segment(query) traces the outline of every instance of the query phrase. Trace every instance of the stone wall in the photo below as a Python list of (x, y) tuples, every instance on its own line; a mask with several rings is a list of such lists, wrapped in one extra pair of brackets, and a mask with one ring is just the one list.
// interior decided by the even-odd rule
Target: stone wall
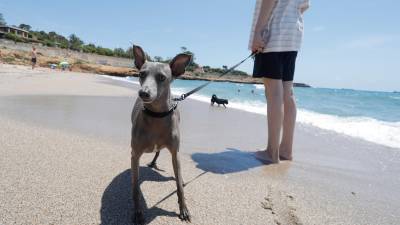
[(0, 39), (0, 48), (5, 47), (8, 49), (17, 50), (27, 51), (31, 51), (33, 45), (37, 48), (37, 52), (47, 56), (56, 56), (70, 58), (70, 57), (96, 64), (109, 65), (119, 67), (134, 67), (133, 59), (122, 58), (106, 56), (99, 55), (79, 52), (65, 49), (43, 46), (40, 44), (34, 43), (36, 44), (28, 43), (16, 43), (13, 41), (5, 39)]

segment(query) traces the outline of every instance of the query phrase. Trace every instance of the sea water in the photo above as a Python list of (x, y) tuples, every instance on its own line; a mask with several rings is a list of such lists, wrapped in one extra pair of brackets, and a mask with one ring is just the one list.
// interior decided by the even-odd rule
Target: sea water
[[(298, 122), (329, 130), (365, 140), (390, 147), (396, 148), (400, 148), (400, 93), (390, 92), (365, 91), (345, 89), (315, 88), (306, 88), (296, 87), (294, 90), (298, 109), (297, 120)], [(213, 82), (202, 90), (192, 95), (190, 98), (205, 102), (210, 102), (211, 95), (215, 94), (220, 98), (228, 99), (229, 103), (228, 108), (233, 108), (259, 114), (266, 115), (266, 105), (264, 85), (254, 84), (243, 84), (227, 82)], [(207, 81), (179, 80), (175, 80), (172, 85), (172, 93), (177, 96), (189, 91), (198, 86), (205, 83)], [(113, 78), (129, 82), (139, 84), (137, 78), (131, 77), (126, 78)]]

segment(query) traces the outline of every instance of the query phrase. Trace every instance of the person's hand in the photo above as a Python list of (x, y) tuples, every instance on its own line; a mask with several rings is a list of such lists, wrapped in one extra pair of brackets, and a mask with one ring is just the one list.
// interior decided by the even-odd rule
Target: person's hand
[(252, 52), (255, 53), (259, 53), (263, 51), (265, 47), (265, 45), (264, 41), (260, 38), (255, 38), (253, 42), (252, 48)]

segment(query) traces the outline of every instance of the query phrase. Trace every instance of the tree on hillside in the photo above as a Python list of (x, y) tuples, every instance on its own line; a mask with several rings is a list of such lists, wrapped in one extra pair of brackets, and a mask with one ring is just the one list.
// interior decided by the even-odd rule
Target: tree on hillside
[(114, 56), (123, 57), (125, 56), (125, 51), (121, 48), (115, 48), (113, 52), (114, 52)]
[(61, 35), (60, 35), (53, 31), (52, 31), (48, 33), (48, 38), (58, 46), (62, 48), (68, 48), (69, 44), (69, 43), (68, 39)]
[(154, 61), (157, 62), (163, 62), (163, 58), (160, 56), (154, 56)]
[(187, 67), (188, 72), (189, 71), (193, 71), (200, 66), (194, 61), (196, 60), (195, 55), (192, 51), (188, 50), (185, 46), (181, 47), (181, 49), (182, 53), (183, 53), (187, 54), (192, 55), (192, 60)]
[(97, 54), (109, 56), (113, 56), (114, 54), (113, 50), (112, 50), (108, 48), (104, 48), (100, 46), (97, 46), (96, 51)]
[(146, 51), (145, 53), (147, 62), (148, 61), (154, 61), (151, 57)]
[(58, 34), (54, 31), (52, 31), (48, 33), (48, 36), (52, 39), (56, 39), (57, 35)]
[(30, 31), (31, 30), (31, 26), (27, 24), (20, 24), (18, 27), (25, 30)]
[(82, 46), (84, 43), (81, 39), (74, 34), (71, 34), (69, 37), (69, 48), (73, 50), (77, 50), (77, 51), (81, 50)]
[(0, 13), (0, 25), (4, 26), (5, 24), (6, 26), (6, 22), (4, 18), (2, 13)]
[(48, 34), (44, 31), (35, 31), (31, 32), (38, 40), (43, 41), (47, 40), (48, 38)]
[(203, 66), (204, 73), (205, 72), (209, 72), (211, 69), (211, 67), (209, 66)]
[(133, 49), (133, 47), (129, 47), (125, 52), (125, 53), (128, 58), (134, 58)]
[(97, 49), (97, 48), (94, 44), (90, 43), (88, 44), (83, 46), (82, 49), (85, 53), (96, 53)]
[(228, 66), (224, 65), (222, 66), (223, 70), (226, 70), (224, 71), (228, 70)]

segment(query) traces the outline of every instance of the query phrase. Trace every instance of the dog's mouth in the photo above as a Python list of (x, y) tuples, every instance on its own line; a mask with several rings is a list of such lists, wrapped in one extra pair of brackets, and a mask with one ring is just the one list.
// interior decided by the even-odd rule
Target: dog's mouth
[(143, 103), (148, 104), (153, 103), (155, 100), (160, 98), (160, 96), (158, 95), (144, 94), (140, 95), (139, 93), (139, 97), (142, 99)]
[(142, 99), (143, 103), (147, 103), (146, 104), (154, 102), (152, 101), (154, 100), (149, 97), (139, 97)]

